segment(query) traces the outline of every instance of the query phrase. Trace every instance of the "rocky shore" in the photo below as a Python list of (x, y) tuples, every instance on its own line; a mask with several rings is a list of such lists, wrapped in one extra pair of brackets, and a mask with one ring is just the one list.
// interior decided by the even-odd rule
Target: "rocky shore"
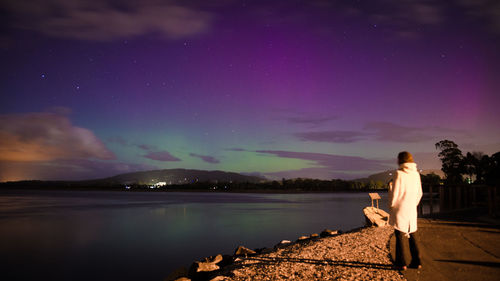
[[(327, 234), (321, 235), (330, 237), (320, 237), (316, 235), (290, 243), (282, 243), (271, 249), (263, 249), (261, 253), (241, 252), (232, 256), (219, 256), (210, 258), (205, 261), (193, 264), (189, 271), (175, 273), (166, 280), (232, 280), (236, 281), (245, 280), (381, 280), (405, 280), (399, 271), (393, 269), (393, 265), (390, 256), (389, 241), (393, 231), (393, 227), (387, 226), (385, 227), (372, 227), (362, 228), (342, 234), (332, 236)], [(201, 266), (213, 267), (217, 264), (218, 269), (210, 272), (197, 272)]]

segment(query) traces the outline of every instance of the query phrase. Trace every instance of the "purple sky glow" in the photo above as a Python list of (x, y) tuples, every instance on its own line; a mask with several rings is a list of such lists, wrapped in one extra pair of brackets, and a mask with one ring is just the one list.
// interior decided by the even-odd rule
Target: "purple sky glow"
[(282, 1), (247, 1), (227, 0), (205, 1), (58, 0), (38, 1), (3, 1), (0, 5), (1, 30), (0, 37), (0, 181), (31, 179), (87, 179), (111, 176), (120, 173), (152, 169), (187, 168), (261, 174), (269, 178), (295, 177), (352, 179), (394, 168), (396, 154), (404, 149), (413, 152), (420, 169), (440, 169), (434, 144), (443, 139), (452, 139), (464, 151), (479, 151), (489, 154), (500, 151), (500, 51), (500, 4), (495, 1), (454, 0), (450, 1), (415, 0), (345, 1), (336, 0)]

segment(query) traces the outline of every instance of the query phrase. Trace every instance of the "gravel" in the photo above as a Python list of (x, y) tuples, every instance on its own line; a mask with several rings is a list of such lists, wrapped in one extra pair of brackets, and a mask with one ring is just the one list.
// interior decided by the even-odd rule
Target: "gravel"
[(245, 280), (368, 280), (405, 280), (399, 271), (393, 269), (393, 265), (389, 253), (389, 239), (393, 232), (393, 227), (375, 227), (371, 228), (365, 228), (335, 236), (295, 243), (289, 246), (278, 249), (270, 253), (245, 257), (240, 260), (225, 270), (224, 276), (218, 276), (216, 280), (236, 281)]

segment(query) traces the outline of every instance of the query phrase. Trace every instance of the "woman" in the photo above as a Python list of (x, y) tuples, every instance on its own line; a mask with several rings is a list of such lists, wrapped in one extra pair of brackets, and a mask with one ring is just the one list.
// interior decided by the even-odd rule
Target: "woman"
[[(399, 168), (395, 174), (392, 184), (389, 185), (389, 205), (390, 213), (389, 224), (395, 227), (396, 247), (396, 256), (395, 265), (402, 270), (406, 270), (408, 266), (417, 268), (421, 268), (421, 262), (417, 237), (417, 207), (422, 196), (421, 180), (412, 156), (409, 152), (404, 151), (398, 154), (398, 160)], [(407, 258), (411, 255), (411, 261)]]

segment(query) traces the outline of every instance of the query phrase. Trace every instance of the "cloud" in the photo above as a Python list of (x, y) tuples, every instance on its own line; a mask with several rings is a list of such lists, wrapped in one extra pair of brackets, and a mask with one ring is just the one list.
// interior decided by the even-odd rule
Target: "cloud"
[(282, 158), (292, 158), (310, 161), (319, 167), (326, 168), (332, 171), (378, 171), (387, 169), (389, 165), (387, 160), (378, 160), (370, 159), (354, 156), (348, 156), (328, 154), (319, 153), (286, 151), (274, 150), (258, 150), (257, 153), (270, 154)]
[(365, 125), (365, 130), (373, 131), (376, 140), (406, 143), (414, 143), (424, 141), (434, 141), (447, 136), (467, 136), (468, 134), (461, 130), (450, 129), (437, 126), (421, 127), (412, 127), (399, 125), (388, 122), (370, 122)]
[(152, 145), (144, 144), (137, 144), (134, 146), (136, 146), (141, 149), (147, 151), (151, 151), (156, 149), (156, 147)]
[(228, 148), (230, 149), (226, 149), (226, 151), (234, 151), (239, 152), (248, 151), (248, 150), (241, 148)]
[(497, 34), (500, 33), (500, 1), (472, 0), (458, 0), (459, 4), (466, 8), (467, 14), (477, 19), (485, 19), (488, 21), (490, 29)]
[(118, 136), (114, 137), (111, 137), (106, 140), (109, 143), (115, 143), (119, 144), (123, 146), (128, 146), (130, 145), (128, 141), (125, 138)]
[(367, 135), (365, 133), (352, 131), (319, 131), (317, 132), (304, 132), (293, 134), (298, 138), (303, 141), (327, 142), (334, 143), (350, 143), (359, 141), (365, 139)]
[(326, 131), (304, 132), (295, 133), (294, 136), (298, 138), (302, 141), (309, 141), (335, 143), (351, 143), (366, 140), (374, 140), (386, 142), (415, 143), (425, 141), (435, 141), (444, 137), (461, 135), (462, 136), (468, 136), (466, 132), (459, 130), (444, 128), (438, 126), (418, 127), (403, 126), (389, 122), (369, 122), (364, 126), (363, 131)]
[(400, 142), (407, 143), (411, 143), (429, 140), (433, 139), (432, 135), (428, 134), (425, 129), (414, 127), (409, 127), (398, 125), (393, 123), (385, 122), (370, 122), (365, 125), (364, 129), (366, 130), (373, 131), (375, 136), (375, 140), (386, 141)]
[(39, 113), (11, 114), (0, 115), (0, 161), (50, 161), (60, 159), (99, 159), (106, 160), (115, 159), (115, 155), (109, 150), (105, 146), (90, 130), (73, 125), (67, 116), (54, 113), (49, 113), (43, 112)]
[(129, 0), (118, 1), (108, 0), (97, 1), (75, 0), (58, 0), (38, 1), (36, 4), (28, 0), (4, 1), (2, 5), (12, 16), (10, 24), (14, 27), (38, 31), (51, 36), (83, 40), (109, 41), (120, 38), (140, 35), (152, 32), (158, 32), (169, 38), (173, 39), (191, 36), (201, 33), (209, 29), (213, 18), (210, 13), (188, 6), (183, 2), (171, 0), (162, 1), (154, 0), (133, 1)]
[(134, 147), (140, 148), (141, 150), (148, 151), (152, 151), (157, 149), (157, 147), (153, 145), (146, 144), (132, 143), (120, 136), (114, 136), (116, 137), (111, 137), (107, 139), (107, 142), (112, 143), (116, 143), (123, 146)]
[(301, 117), (291, 117), (287, 118), (288, 123), (298, 124), (302, 124), (314, 126), (318, 126), (328, 122), (334, 120), (338, 119), (338, 117), (314, 117), (308, 116), (310, 117), (299, 116)]
[(145, 155), (143, 155), (143, 157), (154, 160), (159, 161), (166, 161), (164, 162), (171, 161), (182, 161), (182, 160), (172, 155), (167, 151), (152, 151)]
[(190, 153), (190, 156), (202, 159), (205, 162), (215, 164), (219, 163), (221, 162), (217, 159), (211, 156), (201, 155), (193, 153)]
[(0, 181), (35, 180), (78, 180), (104, 178), (124, 173), (158, 169), (158, 167), (144, 164), (135, 164), (119, 162), (113, 162), (85, 159), (60, 160), (37, 162), (20, 162), (0, 161)]

